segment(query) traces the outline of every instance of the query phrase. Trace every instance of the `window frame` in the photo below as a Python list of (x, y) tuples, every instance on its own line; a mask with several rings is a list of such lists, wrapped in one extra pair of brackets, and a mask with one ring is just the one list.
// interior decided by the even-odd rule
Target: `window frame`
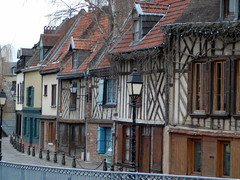
[(34, 105), (34, 87), (33, 86), (29, 86), (27, 89), (27, 95), (26, 100), (27, 98), (26, 103), (26, 105), (30, 107), (33, 107)]
[(72, 55), (72, 69), (77, 69), (79, 65), (78, 62), (78, 51), (77, 50), (73, 50)]
[(51, 96), (51, 106), (52, 108), (56, 108), (57, 100), (57, 84), (52, 84), (52, 88), (51, 91), (52, 89)]
[[(217, 118), (226, 118), (229, 116), (231, 108), (229, 107), (231, 106), (230, 101), (231, 96), (230, 93), (233, 87), (231, 80), (232, 63), (233, 63), (231, 59), (228, 57), (220, 57), (222, 58), (218, 58), (202, 59), (194, 60), (188, 64), (188, 110), (187, 108), (188, 114), (192, 117), (196, 117), (205, 118), (209, 116)], [(198, 110), (194, 109), (194, 104), (196, 101), (194, 95), (194, 86), (196, 79), (194, 76), (194, 65), (198, 63), (203, 63), (206, 62), (206, 92), (207, 90), (206, 97), (206, 105), (205, 110)], [(225, 71), (222, 76), (223, 77), (222, 83), (223, 87), (226, 87), (222, 93), (221, 95), (222, 101), (221, 107), (223, 107), (223, 103), (225, 103), (225, 107), (221, 109), (216, 108), (216, 102), (217, 104), (216, 95), (216, 88), (217, 72), (216, 68), (217, 64), (221, 64), (225, 63), (225, 67), (226, 67)], [(222, 100), (225, 97), (225, 101)]]
[[(220, 5), (220, 15), (222, 20), (226, 20), (227, 21), (231, 20), (235, 20), (239, 19), (239, 0), (221, 0)], [(233, 11), (230, 11), (231, 2), (232, 4), (233, 2), (232, 8), (233, 6)]]
[[(218, 171), (219, 177), (230, 177), (231, 175), (231, 141), (221, 140), (219, 141), (218, 142), (218, 160), (217, 158), (218, 164)], [(229, 161), (228, 163), (224, 162), (226, 161), (226, 156), (224, 147), (226, 146), (224, 145), (229, 145), (230, 150), (229, 155)], [(225, 172), (224, 172), (226, 167), (224, 166), (227, 164), (229, 165), (228, 169), (229, 167), (228, 173), (230, 174), (225, 174)]]
[[(195, 62), (193, 66), (193, 105), (192, 103), (193, 112), (197, 113), (204, 113), (207, 111), (206, 107), (207, 99), (208, 77), (209, 76), (204, 76), (204, 65), (205, 67), (205, 72), (207, 75), (207, 62), (205, 61), (197, 61), (199, 62)], [(197, 89), (197, 81), (199, 81), (200, 90), (198, 87)], [(199, 64), (200, 66), (200, 71), (198, 72), (197, 67)], [(199, 107), (196, 106), (198, 106), (197, 103), (198, 100), (197, 99), (199, 95)], [(199, 74), (199, 79), (198, 77), (198, 73), (201, 73)], [(202, 88), (202, 84), (206, 84), (203, 86)], [(198, 78), (199, 80), (197, 80)]]
[[(117, 105), (118, 89), (118, 80), (116, 79), (100, 79), (98, 85), (98, 94), (97, 101), (98, 105), (102, 105), (104, 107), (110, 107), (115, 106)], [(109, 84), (112, 83), (112, 85), (110, 88)]]
[[(196, 138), (188, 138), (188, 174), (191, 175), (201, 175), (202, 169), (202, 139)], [(195, 168), (197, 167), (195, 167), (196, 163), (195, 164), (196, 160), (196, 157), (197, 159), (196, 154), (196, 143), (201, 143), (200, 146), (200, 159), (198, 159), (198, 160), (200, 164), (200, 169), (198, 172)]]
[(44, 92), (43, 90), (44, 94), (42, 95), (47, 96), (48, 94), (48, 85), (44, 85)]
[(122, 149), (122, 157), (123, 157), (122, 159), (124, 163), (130, 163), (131, 159), (130, 160), (131, 156), (131, 151), (132, 153), (131, 148), (132, 150), (131, 146), (132, 142), (131, 144), (132, 140), (132, 130), (131, 126), (126, 126), (128, 125), (124, 126), (123, 127), (123, 139), (122, 146), (123, 144)]
[(69, 110), (71, 111), (75, 111), (77, 107), (77, 93), (70, 93), (70, 99)]

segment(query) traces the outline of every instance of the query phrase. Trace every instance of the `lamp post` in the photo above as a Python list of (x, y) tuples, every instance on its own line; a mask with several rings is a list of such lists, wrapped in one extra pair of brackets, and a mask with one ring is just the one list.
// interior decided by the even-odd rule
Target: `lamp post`
[(132, 172), (136, 172), (136, 105), (137, 99), (141, 96), (143, 81), (141, 77), (138, 73), (136, 69), (137, 68), (134, 68), (132, 73), (130, 74), (127, 82), (128, 90), (129, 95), (132, 101), (133, 114), (132, 115), (132, 132), (131, 151), (131, 155), (130, 170), (128, 171)]
[(7, 97), (6, 96), (5, 92), (4, 92), (2, 88), (2, 91), (0, 93), (0, 111), (1, 109), (0, 116), (0, 141), (1, 139), (0, 144), (0, 162), (2, 159), (2, 120), (3, 106), (5, 105)]

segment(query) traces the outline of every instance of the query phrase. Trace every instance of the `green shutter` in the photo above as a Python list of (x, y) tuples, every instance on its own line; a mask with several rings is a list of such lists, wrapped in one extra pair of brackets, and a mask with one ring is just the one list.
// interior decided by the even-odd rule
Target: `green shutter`
[(31, 102), (30, 100), (31, 106), (34, 106), (34, 87), (31, 87), (31, 93), (30, 91), (31, 95)]
[(97, 139), (97, 152), (100, 153), (105, 153), (106, 151), (106, 129), (103, 127), (97, 127), (97, 136), (98, 134)]
[(98, 92), (98, 96), (97, 103), (101, 105), (103, 104), (103, 100), (104, 88), (104, 80), (100, 80), (99, 83)]

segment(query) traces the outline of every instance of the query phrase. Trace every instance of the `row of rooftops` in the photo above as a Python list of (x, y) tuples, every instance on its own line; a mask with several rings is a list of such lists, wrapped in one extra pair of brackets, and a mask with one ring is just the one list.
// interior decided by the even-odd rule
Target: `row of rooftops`
[[(89, 12), (81, 11), (75, 16), (73, 18), (67, 19), (58, 27), (44, 27), (44, 33), (40, 37), (40, 41), (35, 45), (33, 49), (21, 49), (20, 53), (20, 57), (31, 57), (22, 63), (18, 63), (22, 65), (24, 64), (24, 68), (38, 67), (44, 73), (52, 72), (55, 68), (61, 76), (82, 72), (89, 68), (96, 69), (109, 67), (110, 63), (108, 54), (125, 53), (161, 46), (164, 42), (165, 33), (161, 27), (171, 24), (190, 23), (201, 22), (199, 23), (210, 22), (215, 22), (219, 21), (219, 14), (220, 0), (207, 0), (203, 1), (195, 0), (158, 0), (142, 1), (135, 1), (132, 12), (130, 13), (122, 27), (120, 34), (119, 35), (111, 39), (112, 31), (108, 16), (103, 14), (99, 10)], [(72, 59), (74, 51), (88, 51), (89, 55), (79, 64), (78, 68), (72, 68)], [(39, 54), (41, 48), (43, 48), (43, 58), (42, 60)], [(145, 32), (143, 36), (141, 36), (142, 29), (137, 28), (145, 28)], [(137, 34), (138, 39), (134, 39), (134, 33)], [(19, 71), (23, 66), (19, 66)]]

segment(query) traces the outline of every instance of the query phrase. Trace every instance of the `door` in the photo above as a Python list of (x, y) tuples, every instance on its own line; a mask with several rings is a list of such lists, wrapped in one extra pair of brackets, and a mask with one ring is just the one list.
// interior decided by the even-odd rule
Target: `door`
[(142, 172), (150, 172), (150, 158), (151, 150), (150, 152), (151, 144), (151, 128), (149, 127), (143, 127), (141, 131), (141, 139), (140, 146), (139, 163), (139, 171)]

